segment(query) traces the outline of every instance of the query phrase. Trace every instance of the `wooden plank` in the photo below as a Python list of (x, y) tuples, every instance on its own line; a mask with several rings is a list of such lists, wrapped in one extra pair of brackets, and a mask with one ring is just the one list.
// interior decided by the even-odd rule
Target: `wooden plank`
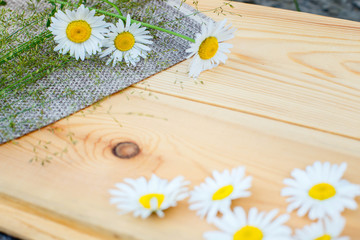
[[(248, 174), (254, 177), (252, 197), (236, 201), (235, 204), (248, 208), (255, 206), (262, 210), (278, 208), (284, 213), (286, 206), (285, 199), (279, 195), (283, 186), (282, 181), (294, 167), (302, 168), (316, 160), (329, 161), (335, 163), (348, 162), (349, 168), (344, 176), (350, 181), (359, 182), (360, 161), (360, 141), (321, 132), (218, 107), (161, 94), (151, 95), (145, 91), (131, 88), (114, 96), (97, 106), (58, 122), (49, 128), (34, 133), (22, 138), (15, 143), (9, 143), (0, 147), (0, 189), (2, 198), (12, 202), (19, 200), (34, 209), (35, 215), (24, 208), (11, 207), (10, 211), (7, 203), (1, 200), (0, 215), (11, 219), (8, 223), (0, 217), (1, 230), (18, 233), (25, 236), (28, 231), (23, 225), (29, 224), (47, 233), (38, 233), (36, 239), (49, 239), (50, 235), (63, 239), (67, 239), (61, 229), (75, 227), (72, 232), (86, 236), (96, 232), (95, 237), (111, 236), (116, 239), (201, 239), (202, 233), (215, 228), (197, 217), (194, 212), (189, 210), (186, 201), (180, 202), (179, 206), (168, 210), (164, 219), (153, 217), (147, 220), (136, 219), (129, 215), (120, 216), (116, 212), (115, 206), (110, 205), (108, 190), (125, 177), (151, 176), (152, 172), (169, 179), (181, 174), (191, 181), (193, 186), (198, 184), (215, 169), (220, 170), (245, 164)], [(118, 142), (132, 141), (140, 145), (141, 153), (131, 160), (120, 160), (112, 154), (112, 149)], [(344, 212), (348, 222), (345, 233), (355, 239), (359, 238), (358, 225), (360, 210)], [(299, 227), (310, 222), (305, 218), (300, 218), (293, 214), (289, 226)], [(42, 158), (53, 157), (50, 163), (41, 166), (40, 162), (29, 163), (29, 159), (36, 155)], [(12, 223), (19, 218), (11, 212), (23, 212), (21, 221), (25, 224)], [(63, 157), (53, 155), (57, 152), (61, 152), (67, 147)], [(52, 142), (47, 145), (44, 140)], [(57, 222), (51, 223), (53, 217)], [(33, 234), (35, 228), (28, 232)]]
[(104, 239), (117, 239), (107, 233), (99, 233), (95, 225), (93, 228), (85, 228), (81, 225), (79, 226), (76, 222), (71, 221), (67, 218), (58, 217), (53, 214), (49, 214), (48, 212), (20, 200), (15, 200), (5, 196), (0, 197), (0, 230), (5, 231), (12, 236), (22, 239), (47, 239), (51, 240), (56, 239), (79, 239), (89, 240)]
[[(235, 8), (229, 10), (242, 16), (228, 14), (226, 18), (237, 28), (236, 37), (230, 41), (234, 46), (226, 64), (209, 71), (203, 73), (198, 81), (204, 80), (204, 85), (200, 86), (187, 77), (187, 69), (190, 62), (185, 62), (148, 80), (137, 85), (137, 87), (205, 103), (227, 108), (318, 130), (356, 139), (360, 139), (360, 23), (308, 14), (233, 2)], [(207, 11), (222, 3), (216, 0), (208, 0), (199, 2), (199, 10)], [(217, 20), (222, 20), (224, 16), (208, 12), (207, 14)]]
[[(193, 186), (198, 184), (215, 169), (220, 170), (245, 164), (248, 174), (254, 176), (252, 197), (236, 201), (234, 205), (240, 205), (248, 209), (255, 206), (263, 210), (278, 208), (284, 213), (286, 206), (285, 199), (280, 196), (282, 181), (294, 167), (303, 168), (317, 160), (339, 163), (345, 161), (350, 165), (344, 177), (356, 183), (360, 182), (358, 173), (360, 169), (359, 82), (359, 23), (244, 4), (233, 3), (237, 7), (233, 11), (240, 13), (242, 17), (228, 16), (238, 31), (233, 41), (236, 45), (227, 64), (202, 74), (204, 85), (196, 84), (185, 76), (189, 61), (184, 62), (104, 101), (100, 106), (96, 105), (44, 129), (24, 137), (17, 141), (0, 146), (0, 230), (30, 239), (200, 239), (204, 231), (216, 229), (198, 218), (188, 207), (186, 201), (182, 201), (177, 208), (169, 209), (164, 220), (153, 217), (147, 220), (135, 219), (129, 215), (118, 216), (115, 206), (109, 205), (109, 189), (126, 177), (150, 176), (152, 172), (169, 179), (181, 174), (191, 181)], [(112, 155), (112, 148), (121, 141), (134, 141), (141, 147), (141, 154), (130, 160), (121, 160)], [(360, 210), (343, 212), (348, 222), (344, 234), (359, 240), (358, 222), (360, 214)], [(300, 218), (292, 214), (290, 227), (301, 227), (310, 222), (305, 218)], [(215, 0), (202, 0), (199, 5), (200, 9), (207, 10), (222, 4)], [(50, 158), (50, 162), (42, 166), (40, 162)], [(30, 163), (36, 156), (39, 161)], [(223, 17), (211, 15), (218, 20)]]

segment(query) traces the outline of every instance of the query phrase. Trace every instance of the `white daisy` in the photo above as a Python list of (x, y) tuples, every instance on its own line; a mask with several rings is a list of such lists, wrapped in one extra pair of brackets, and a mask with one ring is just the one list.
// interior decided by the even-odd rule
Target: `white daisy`
[(324, 219), (324, 221), (320, 220), (316, 223), (306, 226), (302, 229), (300, 229), (296, 230), (296, 233), (294, 237), (295, 240), (350, 240), (350, 238), (348, 237), (340, 237), (340, 235), (343, 230), (345, 226), (345, 219), (340, 216), (339, 216), (332, 220), (331, 220), (327, 218)]
[(329, 216), (335, 218), (346, 208), (353, 210), (357, 208), (357, 204), (354, 199), (355, 197), (360, 195), (360, 185), (353, 184), (345, 180), (341, 179), (347, 167), (347, 163), (343, 163), (339, 166), (335, 164), (331, 165), (328, 161), (324, 163), (316, 162), (311, 166), (307, 166), (305, 171), (298, 169), (294, 169), (291, 174), (294, 179), (285, 179), (283, 183), (289, 186), (283, 189), (281, 195), (290, 197), (286, 200), (290, 203), (287, 210), (290, 212), (298, 208), (299, 208), (297, 212), (299, 216), (303, 216), (309, 212), (308, 217), (313, 220), (320, 219)]
[(231, 25), (225, 26), (226, 22), (226, 18), (223, 21), (214, 23), (211, 19), (206, 25), (202, 25), (201, 33), (197, 33), (195, 37), (195, 43), (190, 43), (190, 48), (185, 51), (191, 54), (187, 57), (189, 58), (195, 56), (191, 63), (189, 74), (190, 77), (197, 78), (201, 72), (215, 67), (221, 62), (224, 63), (227, 59), (226, 53), (230, 53), (231, 44), (222, 42), (233, 38), (235, 30), (234, 28), (230, 29)]
[(49, 29), (55, 37), (54, 39), (57, 44), (54, 50), (64, 54), (68, 52), (78, 60), (79, 58), (84, 61), (86, 54), (90, 55), (95, 54), (99, 51), (101, 51), (102, 42), (104, 38), (104, 34), (108, 32), (108, 24), (103, 20), (105, 16), (95, 16), (95, 10), (90, 11), (90, 10), (82, 5), (76, 10), (72, 11), (66, 10), (66, 14), (60, 10), (51, 18), (52, 22)]
[(230, 172), (229, 170), (226, 170), (221, 173), (217, 171), (212, 171), (213, 178), (208, 177), (205, 179), (205, 183), (201, 183), (200, 186), (195, 186), (195, 189), (190, 193), (190, 197), (189, 202), (192, 203), (189, 208), (192, 210), (196, 210), (198, 215), (202, 218), (207, 215), (207, 221), (210, 222), (215, 218), (218, 212), (224, 213), (230, 210), (231, 203), (233, 199), (251, 196), (251, 192), (245, 191), (251, 187), (252, 176), (245, 177), (245, 167), (237, 167)]
[(131, 23), (131, 19), (128, 13), (126, 21), (126, 25), (124, 25), (123, 21), (119, 20), (116, 26), (112, 23), (110, 27), (110, 32), (104, 42), (104, 47), (108, 48), (102, 52), (100, 57), (110, 56), (106, 64), (113, 62), (112, 65), (115, 66), (117, 62), (122, 61), (123, 58), (127, 64), (127, 65), (131, 64), (135, 66), (137, 62), (139, 62), (141, 57), (146, 58), (148, 52), (152, 50), (144, 44), (153, 44), (150, 40), (152, 37), (146, 29), (145, 27), (141, 27), (140, 23)]
[(291, 240), (291, 229), (283, 224), (288, 221), (289, 215), (285, 214), (275, 218), (278, 213), (278, 210), (273, 210), (268, 213), (264, 212), (260, 212), (255, 208), (251, 208), (247, 217), (243, 208), (239, 207), (235, 207), (234, 212), (228, 211), (221, 219), (217, 218), (213, 222), (215, 226), (222, 231), (213, 231), (204, 233), (204, 238), (207, 240)]
[(112, 196), (110, 200), (110, 204), (117, 204), (117, 208), (121, 210), (119, 214), (124, 214), (132, 212), (135, 217), (147, 218), (149, 216), (154, 212), (160, 217), (164, 216), (163, 210), (167, 209), (167, 208), (176, 206), (177, 202), (186, 198), (188, 195), (186, 185), (190, 184), (186, 180), (185, 182), (183, 177), (179, 176), (169, 182), (168, 180), (160, 178), (153, 174), (150, 180), (148, 181), (143, 177), (136, 179), (124, 179), (124, 183), (118, 183), (115, 185), (118, 189), (108, 190)]

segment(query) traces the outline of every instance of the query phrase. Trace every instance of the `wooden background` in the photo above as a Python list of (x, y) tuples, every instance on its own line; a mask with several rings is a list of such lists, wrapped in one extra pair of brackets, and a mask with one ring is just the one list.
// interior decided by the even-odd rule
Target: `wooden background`
[[(171, 178), (182, 174), (196, 186), (214, 170), (221, 170), (242, 165), (246, 166), (247, 174), (254, 177), (251, 197), (235, 201), (233, 206), (242, 206), (246, 209), (255, 206), (262, 210), (279, 208), (283, 214), (286, 208), (285, 198), (280, 196), (283, 181), (295, 167), (303, 168), (317, 160), (335, 163), (348, 162), (348, 169), (343, 177), (360, 185), (360, 23), (233, 2), (235, 9), (225, 8), (242, 16), (227, 14), (227, 18), (237, 29), (236, 38), (230, 41), (234, 45), (227, 64), (203, 73), (197, 83), (187, 77), (189, 61), (185, 61), (72, 116), (15, 141), (0, 146), (0, 231), (27, 239), (121, 239), (130, 240), (201, 239), (204, 231), (216, 229), (199, 218), (189, 209), (186, 201), (181, 201), (178, 207), (167, 210), (164, 220), (154, 217), (146, 220), (136, 219), (130, 215), (118, 216), (115, 206), (109, 204), (109, 189), (126, 177), (150, 176), (155, 173), (164, 178)], [(135, 142), (142, 150), (136, 157), (125, 160), (113, 156), (112, 149), (116, 144), (128, 141)], [(354, 239), (360, 239), (359, 225), (360, 210), (343, 212), (348, 222), (344, 233)], [(199, 10), (206, 11), (221, 5), (221, 0), (199, 0)], [(311, 222), (306, 218), (298, 218), (294, 212), (288, 224), (295, 229)], [(225, 18), (209, 11), (205, 13), (217, 20)]]

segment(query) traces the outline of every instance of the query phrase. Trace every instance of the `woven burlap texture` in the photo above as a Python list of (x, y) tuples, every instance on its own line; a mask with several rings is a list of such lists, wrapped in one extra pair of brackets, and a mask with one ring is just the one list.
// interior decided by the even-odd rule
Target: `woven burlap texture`
[[(19, 137), (52, 123), (84, 108), (104, 98), (165, 69), (185, 59), (187, 55), (185, 51), (189, 46), (189, 42), (181, 38), (162, 32), (156, 32), (156, 38), (151, 46), (152, 50), (152, 58), (140, 61), (136, 67), (127, 67), (121, 66), (113, 67), (102, 64), (91, 65), (91, 60), (86, 60), (79, 65), (82, 67), (67, 67), (59, 70), (41, 79), (34, 83), (28, 85), (26, 90), (12, 94), (10, 93), (6, 100), (6, 104), (12, 105), (12, 110), (4, 111), (0, 110), (0, 116), (4, 119), (0, 123), (0, 144)], [(155, 0), (147, 4), (156, 9), (153, 22), (149, 23), (177, 21), (179, 24), (166, 26), (171, 30), (192, 37), (200, 31), (201, 25), (209, 19), (201, 14), (188, 16), (196, 10), (178, 0), (163, 1)], [(29, 92), (35, 91), (41, 88), (42, 99), (47, 99), (40, 104), (31, 95), (27, 96)], [(24, 8), (23, 0), (7, 0), (9, 8)], [(140, 16), (144, 14), (145, 5), (144, 8), (136, 10), (133, 14)], [(69, 90), (73, 92), (70, 97), (64, 93), (64, 89)], [(163, 81), (173, 81), (171, 78)]]

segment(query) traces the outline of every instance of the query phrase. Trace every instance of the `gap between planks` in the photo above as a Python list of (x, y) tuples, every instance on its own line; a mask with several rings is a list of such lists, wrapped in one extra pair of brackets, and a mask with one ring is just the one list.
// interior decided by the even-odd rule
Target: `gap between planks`
[[(99, 239), (120, 240), (136, 240), (135, 238), (128, 236), (121, 236), (103, 229), (98, 226), (91, 226), (87, 223), (74, 220), (68, 216), (64, 216), (50, 210), (8, 195), (0, 192), (0, 230), (15, 237), (23, 239), (59, 239), (94, 240)], [(62, 236), (54, 235), (54, 229), (65, 234)], [(24, 230), (20, 232), (15, 230), (20, 228)], [(32, 219), (35, 224), (30, 224)]]
[(146, 89), (146, 87), (142, 87), (139, 85), (133, 85), (132, 88), (134, 88), (142, 90), (147, 90), (151, 92), (157, 93), (190, 101), (208, 105), (221, 108), (227, 109), (232, 111), (239, 112), (250, 115), (267, 119), (273, 120), (292, 125), (305, 128), (322, 132), (342, 137), (348, 138), (354, 140), (360, 141), (360, 138), (355, 137), (335, 132), (310, 126), (304, 125), (298, 123), (287, 121), (282, 119), (256, 113), (240, 109), (229, 107), (219, 104), (212, 103), (201, 100), (195, 99), (188, 97), (178, 95), (169, 93), (163, 91), (151, 89), (151, 90)]

